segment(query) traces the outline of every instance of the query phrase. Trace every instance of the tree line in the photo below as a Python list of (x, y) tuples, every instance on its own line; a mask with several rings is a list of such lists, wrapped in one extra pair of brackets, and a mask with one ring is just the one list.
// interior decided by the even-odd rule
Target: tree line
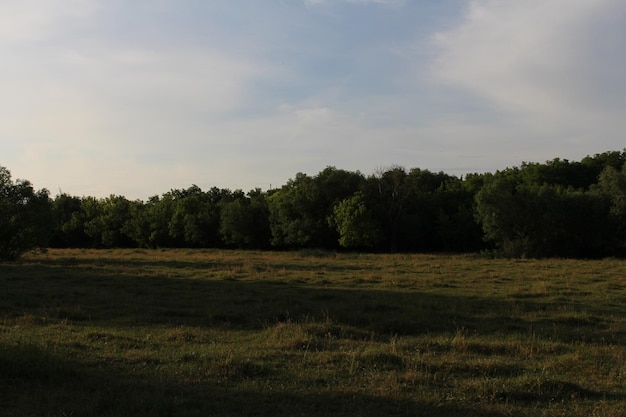
[(51, 198), (47, 189), (35, 190), (28, 180), (13, 181), (8, 169), (0, 166), (0, 259), (15, 259), (22, 253), (36, 247), (112, 248), (119, 247), (162, 248), (168, 247), (274, 249), (284, 250), (309, 248), (387, 252), (482, 252), (496, 256), (517, 257), (591, 257), (626, 256), (626, 154), (625, 150), (607, 152), (573, 161), (558, 158), (544, 163), (525, 163), (493, 173), (469, 174), (462, 177), (415, 168), (389, 167), (370, 175), (329, 167), (313, 176), (299, 173), (280, 188), (268, 190), (255, 189), (248, 192), (213, 187), (205, 191), (194, 184), (186, 189), (174, 189), (144, 201), (113, 195), (103, 198), (73, 196), (63, 193)]

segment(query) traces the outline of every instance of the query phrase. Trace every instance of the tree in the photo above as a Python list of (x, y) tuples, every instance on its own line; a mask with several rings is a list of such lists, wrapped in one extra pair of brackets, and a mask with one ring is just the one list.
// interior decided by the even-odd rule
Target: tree
[(46, 247), (50, 238), (52, 229), (52, 212), (48, 191), (43, 189), (36, 192), (28, 180), (18, 180), (13, 183), (9, 169), (0, 166), (0, 260), (14, 260), (27, 251), (39, 247)]
[(150, 234), (151, 236), (150, 224), (148, 220), (147, 211), (147, 206), (142, 200), (128, 201), (128, 216), (122, 227), (121, 232), (131, 241), (134, 246), (145, 248), (153, 247), (150, 242)]
[(327, 167), (314, 178), (300, 172), (279, 190), (274, 191), (268, 199), (272, 237), (272, 245), (280, 247), (314, 247), (331, 249), (336, 248), (339, 236), (336, 230), (330, 226), (327, 220), (333, 213), (333, 208), (336, 203), (350, 196), (360, 188), (364, 180), (362, 175), (358, 172), (351, 172), (337, 169), (333, 167)]
[(178, 242), (171, 237), (169, 231), (169, 226), (175, 209), (176, 201), (172, 193), (166, 193), (160, 198), (156, 196), (151, 197), (144, 205), (142, 210), (138, 214), (138, 218), (127, 226), (133, 228), (136, 241), (142, 241), (141, 246), (154, 248), (159, 247), (172, 247), (183, 246), (183, 241)]
[(476, 195), (476, 208), (475, 213), (477, 221), (481, 224), (486, 240), (494, 243), (501, 255), (513, 257), (534, 256), (531, 239), (532, 217), (536, 213), (532, 213), (529, 206), (532, 202), (532, 198), (528, 193), (528, 188), (520, 188), (519, 169), (508, 169), (498, 173), (487, 181)]
[(407, 196), (404, 206), (404, 218), (400, 225), (398, 239), (400, 249), (407, 250), (432, 251), (440, 251), (445, 246), (440, 235), (442, 226), (454, 223), (456, 207), (448, 207), (456, 202), (451, 201), (451, 194), (447, 192), (447, 186), (457, 179), (442, 172), (437, 173), (415, 168), (410, 170), (405, 180), (405, 187)]
[(605, 198), (599, 193), (549, 184), (541, 185), (525, 182), (518, 169), (510, 169), (496, 174), (476, 195), (476, 217), (482, 226), (486, 238), (495, 244), (501, 255), (513, 257), (599, 257), (608, 255), (607, 236), (611, 235), (608, 219), (608, 205)]
[(407, 220), (405, 206), (410, 193), (406, 180), (407, 176), (406, 170), (402, 167), (394, 166), (386, 170), (381, 169), (375, 174), (369, 177), (365, 188), (366, 195), (374, 200), (373, 208), (376, 218), (380, 219), (383, 229), (385, 243), (389, 250), (395, 253), (399, 248), (401, 230)]
[(81, 210), (81, 199), (78, 197), (73, 197), (67, 194), (63, 193), (56, 196), (52, 202), (53, 224), (53, 234), (50, 241), (50, 247), (82, 247), (86, 245), (88, 239), (83, 229), (77, 230), (70, 228), (72, 216)]
[(610, 215), (613, 226), (618, 254), (623, 255), (626, 251), (626, 163), (620, 171), (612, 166), (608, 166), (601, 174), (598, 183), (599, 191), (610, 201)]
[(219, 234), (220, 216), (220, 202), (230, 197), (230, 191), (226, 189), (212, 188), (205, 193), (195, 184), (185, 190), (174, 190), (169, 193), (173, 195), (173, 211), (169, 226), (169, 235), (180, 245), (191, 247), (221, 247), (221, 239)]
[(338, 241), (341, 246), (347, 248), (372, 248), (377, 246), (383, 238), (383, 236), (380, 224), (375, 219), (371, 211), (367, 206), (366, 198), (363, 192), (359, 191), (350, 197), (343, 200), (336, 204), (333, 209), (333, 214), (328, 219), (330, 225), (336, 229), (339, 235)]
[(314, 215), (313, 207), (317, 198), (316, 193), (317, 191), (312, 178), (302, 173), (298, 173), (294, 179), (290, 179), (281, 189), (274, 191), (268, 199), (268, 204), (270, 216), (270, 227), (272, 235), (271, 242), (273, 246), (282, 247), (298, 247), (315, 246), (321, 237), (319, 231), (319, 218)]
[[(73, 236), (77, 238), (79, 247), (94, 247), (101, 246), (101, 240), (95, 225), (96, 219), (102, 214), (100, 202), (96, 197), (83, 197), (79, 199), (79, 208), (68, 213), (57, 213), (57, 216), (63, 217), (67, 214), (69, 218), (64, 220), (60, 225), (60, 232), (67, 236)], [(91, 222), (92, 224), (89, 231), (86, 225)]]
[(111, 195), (107, 198), (101, 199), (88, 198), (83, 200), (83, 205), (86, 214), (84, 225), (85, 231), (93, 240), (96, 247), (125, 247), (134, 246), (134, 242), (125, 232), (125, 226), (131, 217), (131, 202), (122, 196)]
[(234, 192), (232, 201), (224, 201), (221, 208), (220, 227), (220, 232), (225, 244), (231, 246), (235, 246), (241, 248), (267, 248), (270, 241), (269, 214), (265, 196), (259, 188), (251, 191), (245, 196), (240, 192)]
[(451, 177), (431, 196), (435, 212), (433, 245), (429, 250), (460, 252), (476, 251), (483, 248), (482, 231), (474, 217), (474, 185), (471, 181), (468, 183), (455, 177)]

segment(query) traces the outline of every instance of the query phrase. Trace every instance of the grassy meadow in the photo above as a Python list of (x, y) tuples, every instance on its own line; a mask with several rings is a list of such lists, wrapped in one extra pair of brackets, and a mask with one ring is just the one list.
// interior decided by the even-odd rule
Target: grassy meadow
[(7, 416), (565, 416), (626, 417), (626, 260), (495, 260), (466, 255), (365, 255), (308, 251), (287, 253), (205, 250), (76, 250), (30, 254), (18, 262), (0, 264), (0, 415)]

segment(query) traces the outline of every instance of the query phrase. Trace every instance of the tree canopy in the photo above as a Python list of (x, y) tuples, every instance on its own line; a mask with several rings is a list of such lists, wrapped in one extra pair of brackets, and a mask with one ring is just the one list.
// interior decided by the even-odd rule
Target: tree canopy
[(36, 191), (28, 180), (13, 181), (9, 170), (0, 166), (0, 260), (12, 260), (17, 258), (24, 252), (39, 247), (46, 247), (51, 237), (52, 209), (49, 199), (48, 191), (44, 189)]
[(613, 151), (586, 157), (577, 163), (558, 158), (544, 163), (525, 163), (493, 173), (476, 173), (458, 177), (417, 168), (388, 167), (369, 175), (328, 167), (313, 176), (299, 173), (280, 188), (266, 191), (257, 189), (246, 192), (213, 187), (206, 191), (195, 185), (185, 189), (174, 189), (144, 201), (131, 201), (122, 196), (112, 195), (105, 198), (79, 197), (62, 194), (50, 199), (47, 189), (36, 191), (27, 180), (12, 181), (9, 170), (0, 166), (0, 259), (16, 259), (23, 252), (38, 247), (176, 247), (285, 249), (318, 248), (332, 250), (451, 252), (483, 251), (498, 256), (525, 257), (597, 257), (626, 255), (626, 151)]

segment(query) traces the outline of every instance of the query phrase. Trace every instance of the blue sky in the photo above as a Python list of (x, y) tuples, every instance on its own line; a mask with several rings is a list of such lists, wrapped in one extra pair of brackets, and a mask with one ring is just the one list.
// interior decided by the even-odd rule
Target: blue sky
[(195, 184), (204, 189), (214, 186), (246, 190), (281, 186), (298, 172), (314, 175), (328, 165), (369, 174), (394, 164), (462, 175), (469, 172), (490, 172), (527, 161), (542, 162), (557, 157), (578, 160), (587, 155), (626, 148), (626, 111), (626, 3), (621, 0), (233, 0), (10, 0), (0, 2), (0, 165), (7, 167), (15, 178), (27, 178), (38, 188), (47, 188), (52, 192), (103, 197), (113, 193), (137, 200)]

